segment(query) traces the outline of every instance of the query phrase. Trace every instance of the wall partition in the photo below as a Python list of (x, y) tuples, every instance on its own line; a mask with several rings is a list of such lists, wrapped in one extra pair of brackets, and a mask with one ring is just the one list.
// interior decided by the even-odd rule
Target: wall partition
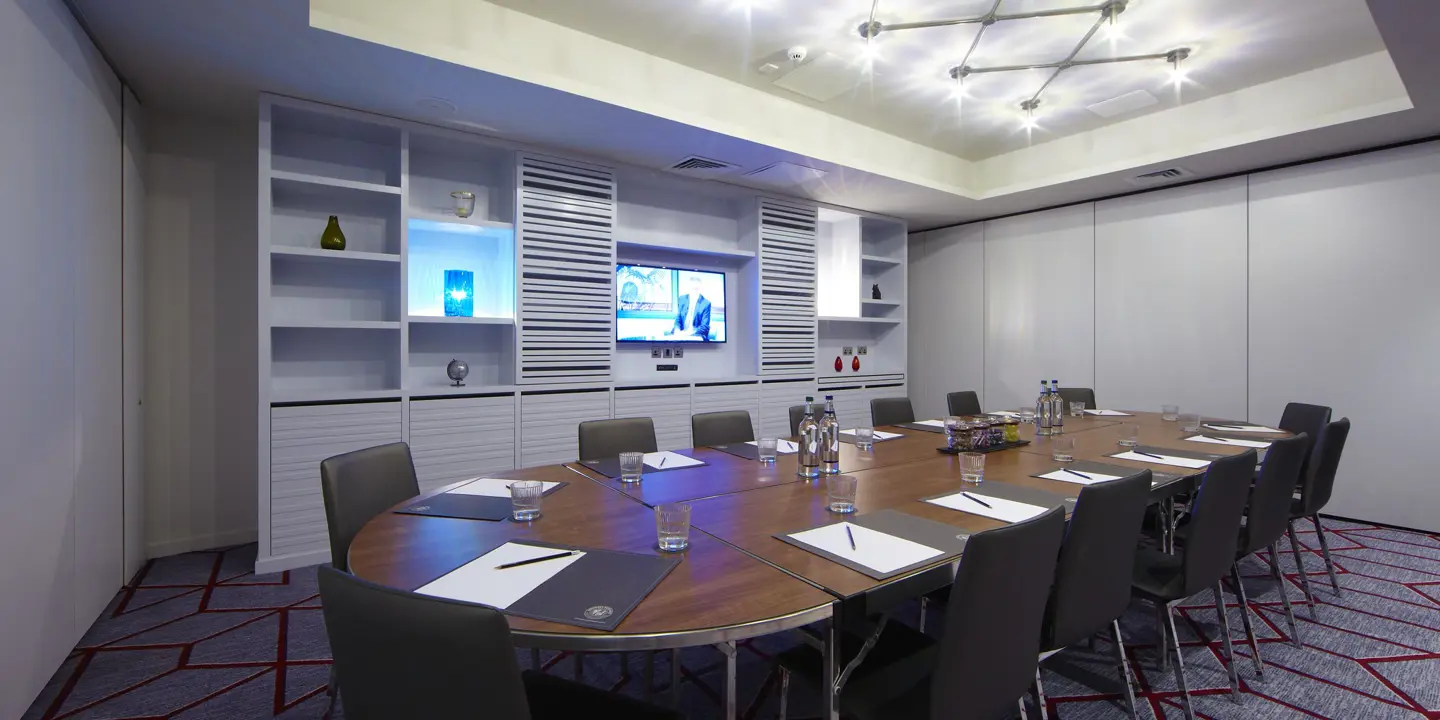
[[(920, 415), (944, 413), (944, 393), (965, 388), (980, 391), (986, 409), (1009, 408), (1032, 401), (1041, 377), (1095, 389), (1102, 407), (1155, 410), (1164, 402), (1206, 414), (1274, 424), (1290, 400), (1329, 405), (1355, 422), (1329, 513), (1416, 528), (1440, 530), (1440, 498), (1429, 489), (1425, 411), (1440, 401), (1440, 384), (1432, 377), (1440, 362), (1440, 285), (1432, 280), (1439, 261), (1440, 143), (1429, 143), (934, 231), (911, 236), (909, 384)], [(983, 290), (983, 326), (973, 302)]]

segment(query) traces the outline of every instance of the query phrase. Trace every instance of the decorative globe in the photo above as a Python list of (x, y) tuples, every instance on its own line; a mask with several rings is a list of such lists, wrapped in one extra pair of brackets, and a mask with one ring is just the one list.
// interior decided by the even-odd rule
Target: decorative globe
[(447, 366), (447, 375), (453, 381), (455, 386), (459, 387), (464, 385), (463, 380), (469, 375), (469, 367), (467, 362), (457, 359), (453, 359)]

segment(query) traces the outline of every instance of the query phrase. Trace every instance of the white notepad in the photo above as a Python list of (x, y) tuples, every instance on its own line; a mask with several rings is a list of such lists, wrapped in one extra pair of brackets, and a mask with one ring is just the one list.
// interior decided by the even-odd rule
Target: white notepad
[[(878, 441), (881, 440), (888, 440), (903, 437), (903, 434), (874, 430), (874, 439)], [(841, 434), (855, 435), (856, 431), (855, 429), (850, 429), (846, 430), (843, 430)]]
[(924, 420), (918, 421), (912, 424), (930, 427), (944, 428), (945, 424), (944, 421), (940, 420)]
[(1267, 433), (1280, 433), (1281, 431), (1270, 427), (1253, 425), (1240, 424), (1230, 425), (1229, 424), (1217, 425), (1207, 423), (1203, 426), (1209, 429), (1225, 432)]
[(983, 413), (987, 415), (1010, 417), (1021, 417), (1020, 413), (1013, 411), (1004, 410), (1000, 411), (992, 411)]
[(1113, 410), (1095, 409), (1087, 409), (1083, 411), (1087, 414), (1098, 416), (1119, 416), (1128, 417), (1132, 414)]
[[(1027, 520), (1046, 512), (1048, 508), (993, 497), (976, 492), (964, 492), (926, 500), (927, 502), (952, 509), (1013, 523)], [(967, 497), (966, 494), (973, 496), (991, 506), (989, 508)]]
[(1118, 479), (1123, 476), (1117, 476), (1088, 471), (1075, 471), (1082, 473), (1090, 478), (1089, 479), (1067, 472), (1062, 469), (1040, 475), (1041, 478), (1086, 485)]
[(1188, 441), (1253, 448), (1268, 448), (1272, 442), (1234, 439), (1214, 438), (1203, 435), (1198, 435), (1187, 438)]
[[(792, 454), (799, 452), (799, 446), (797, 442), (783, 439), (777, 439), (777, 454)], [(758, 447), (758, 442), (754, 441), (750, 441), (745, 444)]]
[[(910, 565), (943, 555), (940, 550), (899, 537), (846, 522), (790, 534), (791, 538), (882, 573), (888, 573)], [(851, 548), (846, 528), (852, 533), (855, 541), (855, 549)]]
[(671, 469), (705, 465), (703, 461), (668, 451), (646, 453), (643, 461), (645, 465), (658, 469)]
[(571, 556), (503, 570), (496, 569), (498, 565), (564, 552), (559, 549), (508, 542), (503, 545), (420, 588), (416, 592), (421, 594), (481, 604), (504, 609), (532, 591), (584, 556), (583, 551)]
[[(511, 498), (510, 485), (518, 480), (512, 479), (482, 478), (474, 478), (469, 483), (448, 491), (446, 494), (471, 495)], [(542, 493), (547, 492), (561, 483), (555, 482), (542, 482)]]
[(1123, 459), (1155, 464), (1171, 465), (1195, 469), (1204, 468), (1209, 465), (1211, 461), (1176, 456), (1172, 456), (1155, 453), (1156, 457), (1140, 454), (1134, 451), (1130, 451), (1112, 456), (1118, 459)]

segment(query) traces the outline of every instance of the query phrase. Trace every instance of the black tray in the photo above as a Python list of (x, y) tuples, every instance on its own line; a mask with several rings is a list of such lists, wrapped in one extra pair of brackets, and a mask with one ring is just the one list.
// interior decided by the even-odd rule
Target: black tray
[(985, 448), (973, 450), (951, 449), (947, 447), (943, 447), (937, 448), (937, 451), (944, 454), (957, 455), (966, 452), (974, 452), (984, 454), (1004, 450), (1022, 447), (1031, 444), (1031, 441), (1025, 440), (1002, 443), (998, 445), (992, 445)]

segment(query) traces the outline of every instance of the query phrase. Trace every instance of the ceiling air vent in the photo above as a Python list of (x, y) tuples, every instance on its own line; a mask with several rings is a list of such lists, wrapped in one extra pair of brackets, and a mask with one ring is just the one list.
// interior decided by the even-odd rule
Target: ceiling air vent
[(1163, 184), (1194, 176), (1193, 172), (1177, 167), (1173, 167), (1141, 174), (1128, 178), (1128, 182), (1135, 185), (1144, 186)]
[(670, 171), (689, 175), (710, 176), (723, 174), (739, 166), (734, 164), (693, 155), (685, 158), (669, 167)]

